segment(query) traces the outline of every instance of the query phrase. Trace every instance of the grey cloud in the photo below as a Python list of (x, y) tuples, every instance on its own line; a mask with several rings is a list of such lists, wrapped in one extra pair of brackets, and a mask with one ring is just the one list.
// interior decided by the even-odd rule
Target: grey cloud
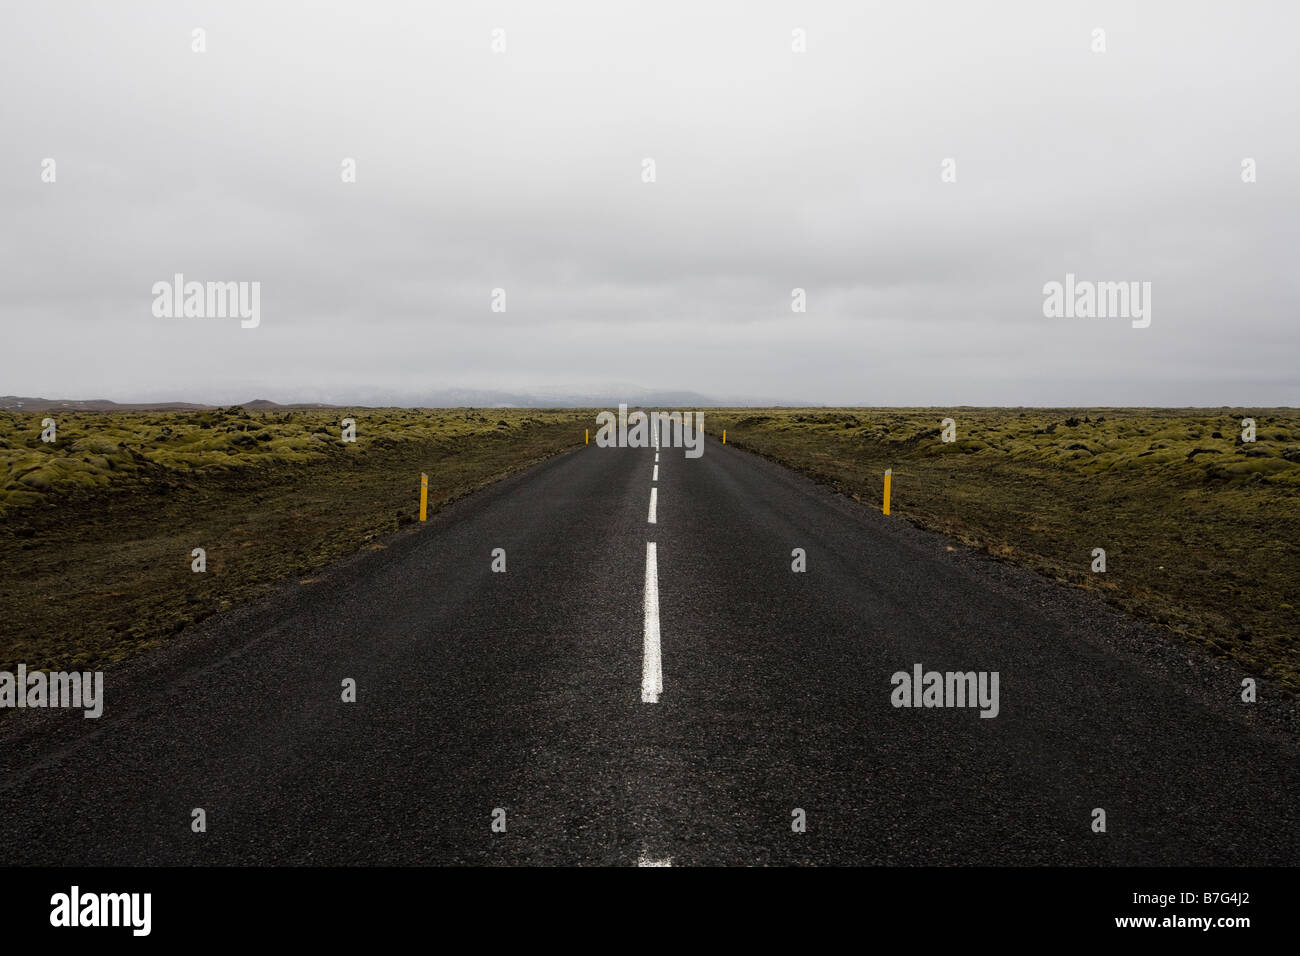
[[(1167, 3), (1010, 4), (664, 3), (627, 9), (593, 2), (472, 4), (346, 3), (311, 8), (235, 2), (214, 6), (148, 3), (29, 5), (12, 13), (0, 47), (10, 78), (0, 96), (1, 315), (0, 392), (61, 397), (320, 400), (399, 399), (444, 389), (581, 391), (614, 382), (721, 395), (875, 404), (1296, 404), (1297, 196), (1299, 67), (1289, 41), (1300, 19), (1284, 2), (1249, 8)], [(192, 279), (262, 281), (263, 325), (254, 331), (219, 321), (152, 318), (150, 286), (178, 271)], [(1124, 321), (1043, 319), (1041, 287), (1070, 271), (1082, 278), (1153, 282), (1153, 326), (1135, 331)], [(791, 288), (807, 289), (809, 313), (789, 312)], [(1089, 52), (1092, 27), (1108, 28), (1108, 52)], [(1259, 183), (1240, 183), (1240, 160), (1258, 160)], [(190, 29), (208, 30), (208, 53), (190, 53)], [(339, 182), (342, 158), (358, 160), (358, 183)], [(808, 30), (808, 53), (790, 53), (792, 28)], [(492, 28), (507, 29), (507, 54), (489, 52)], [(39, 182), (43, 157), (58, 161), (58, 183)], [(489, 312), (491, 289), (507, 289), (508, 312)], [(640, 182), (641, 158), (656, 159), (658, 182)], [(958, 182), (939, 182), (944, 157), (957, 159)]]

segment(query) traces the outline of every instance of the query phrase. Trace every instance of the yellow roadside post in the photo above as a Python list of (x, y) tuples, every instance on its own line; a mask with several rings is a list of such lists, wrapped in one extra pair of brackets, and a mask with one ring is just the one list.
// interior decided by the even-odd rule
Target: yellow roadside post
[(589, 445), (589, 429), (585, 429), (585, 438), (584, 443)]
[(724, 428), (723, 433), (722, 440), (722, 444), (726, 445), (726, 431)]
[(890, 515), (890, 503), (891, 485), (892, 469), (886, 469), (884, 476), (883, 507), (883, 514), (887, 516)]
[(421, 488), (419, 514), (419, 519), (422, 523), (426, 521), (427, 513), (428, 481), (428, 475), (422, 472), (421, 477)]

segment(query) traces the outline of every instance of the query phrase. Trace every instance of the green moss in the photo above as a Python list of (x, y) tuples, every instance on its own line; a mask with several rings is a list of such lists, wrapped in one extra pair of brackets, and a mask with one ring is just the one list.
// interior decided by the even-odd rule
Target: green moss
[[(0, 493), (0, 604), (23, 608), (0, 629), (0, 667), (22, 659), (32, 666), (102, 665), (157, 645), (199, 618), (263, 594), (266, 584), (343, 557), (416, 518), (418, 473), (431, 474), (431, 510), (517, 468), (579, 443), (595, 412), (477, 411), (368, 409), (245, 415), (233, 410), (183, 414), (93, 413), (61, 417), (58, 443), (39, 443), (39, 415), (0, 415), (0, 436), (12, 447), (0, 449), (4, 491)], [(187, 556), (197, 540), (209, 549), (209, 574), (196, 583)], [(341, 442), (340, 418), (356, 418), (357, 443)], [(31, 602), (30, 593), (75, 594), (75, 601)], [(249, 436), (241, 447), (231, 439)], [(156, 440), (168, 428), (168, 441)]]
[[(936, 409), (760, 410), (713, 410), (708, 417), (710, 432), (728, 428), (728, 441), (795, 467), (867, 502), (879, 502), (884, 468), (894, 468), (893, 513), (1074, 584), (1097, 588), (1108, 600), (1169, 630), (1172, 639), (1202, 644), (1267, 672), (1292, 689), (1300, 689), (1300, 621), (1293, 598), (1300, 587), (1300, 459), (1300, 419), (1294, 410), (1215, 410), (1106, 409), (1103, 415), (1091, 410)], [(1087, 572), (1086, 559), (1096, 545), (1124, 558), (1112, 563), (1103, 583)], [(945, 445), (936, 438), (941, 418), (956, 419), (958, 441)], [(1256, 443), (1239, 444), (1240, 422), (1245, 416), (1257, 419)], [(848, 415), (862, 424), (851, 432), (824, 426)]]

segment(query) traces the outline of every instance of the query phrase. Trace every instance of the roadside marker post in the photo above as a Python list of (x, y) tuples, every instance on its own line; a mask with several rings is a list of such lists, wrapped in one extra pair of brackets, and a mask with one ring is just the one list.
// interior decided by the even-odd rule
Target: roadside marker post
[(892, 469), (886, 469), (884, 476), (883, 507), (883, 514), (887, 516), (890, 515), (890, 505), (891, 487)]
[(428, 478), (427, 474), (421, 473), (421, 488), (419, 514), (419, 520), (425, 523), (427, 516)]
[(584, 433), (585, 435), (584, 443), (589, 445), (589, 429), (585, 429)]
[(726, 445), (726, 431), (724, 428), (723, 433), (722, 440), (722, 444)]

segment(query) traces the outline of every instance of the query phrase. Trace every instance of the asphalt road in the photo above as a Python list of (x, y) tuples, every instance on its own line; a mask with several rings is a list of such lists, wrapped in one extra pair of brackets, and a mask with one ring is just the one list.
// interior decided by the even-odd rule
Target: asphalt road
[[(1179, 648), (1086, 595), (986, 558), (832, 493), (778, 466), (711, 440), (698, 460), (677, 449), (650, 450), (583, 447), (497, 484), (305, 583), (284, 582), (257, 605), (229, 613), (106, 675), (104, 717), (87, 721), (79, 711), (21, 711), (0, 715), (0, 864), (16, 864), (1009, 864), (1294, 864), (1300, 861), (1300, 757), (1289, 712), (1262, 687), (1258, 705), (1240, 702), (1240, 672)], [(891, 674), (923, 669), (999, 673), (999, 710), (893, 707)], [(654, 542), (662, 693), (647, 678), (647, 543)], [(506, 573), (491, 571), (493, 548), (506, 549)], [(205, 809), (207, 832), (192, 832), (192, 809)], [(806, 550), (807, 571), (792, 572), (792, 549)], [(356, 680), (357, 701), (342, 702), (343, 679)], [(1105, 809), (1106, 833), (1093, 832), (1093, 808)], [(505, 832), (492, 831), (494, 809), (505, 810)], [(796, 807), (806, 814), (805, 833), (791, 828)]]

